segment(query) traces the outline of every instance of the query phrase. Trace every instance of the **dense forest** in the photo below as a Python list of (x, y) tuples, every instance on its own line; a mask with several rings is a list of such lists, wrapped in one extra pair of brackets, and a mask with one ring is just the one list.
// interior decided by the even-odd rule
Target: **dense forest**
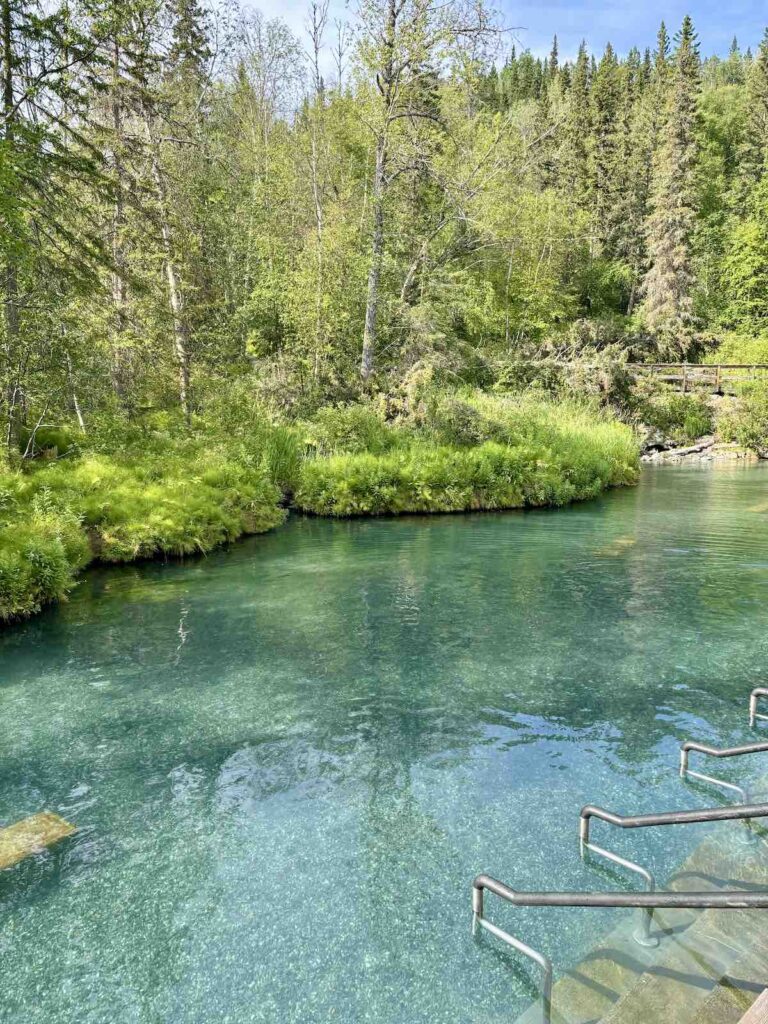
[[(753, 51), (734, 42), (727, 57), (702, 56), (690, 17), (672, 35), (663, 24), (650, 48), (560, 57), (556, 37), (547, 58), (536, 57), (478, 0), (362, 0), (347, 23), (330, 18), (327, 0), (310, 0), (302, 36), (234, 0), (0, 0), (0, 419), (5, 480), (0, 488), (0, 618), (27, 613), (68, 590), (75, 569), (89, 561), (192, 551), (280, 521), (280, 503), (323, 514), (442, 510), (556, 503), (633, 480), (638, 447), (627, 429), (598, 408), (615, 382), (578, 374), (557, 388), (520, 370), (554, 360), (585, 367), (681, 358), (768, 362), (768, 33)], [(589, 407), (571, 401), (579, 390), (602, 397)]]
[(575, 61), (560, 60), (556, 43), (545, 60), (514, 49), (514, 38), (478, 3), (364, 0), (350, 24), (332, 24), (321, 1), (309, 7), (305, 37), (230, 1), (208, 8), (202, 0), (69, 0), (47, 15), (29, 0), (2, 0), (2, 139), (0, 143), (0, 256), (4, 310), (0, 395), (8, 430), (66, 413), (87, 421), (95, 411), (135, 412), (177, 404), (188, 417), (237, 376), (292, 413), (356, 397), (366, 388), (390, 389), (427, 361), (445, 376), (479, 380), (499, 360), (614, 347), (635, 357), (694, 358), (730, 331), (758, 338), (768, 315), (768, 38), (756, 49), (702, 60), (690, 18), (672, 39), (663, 25), (652, 49), (590, 55), (583, 45)]

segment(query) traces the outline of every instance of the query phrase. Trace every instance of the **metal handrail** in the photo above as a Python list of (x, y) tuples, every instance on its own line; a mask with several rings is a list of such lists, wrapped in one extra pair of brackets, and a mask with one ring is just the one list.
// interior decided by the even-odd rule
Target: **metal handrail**
[[(580, 811), (580, 852), (583, 860), (585, 851), (589, 850), (642, 876), (646, 881), (646, 891), (651, 893), (655, 892), (655, 880), (651, 872), (635, 862), (624, 859), (590, 841), (590, 818), (595, 817), (622, 828), (637, 828), (727, 820), (742, 820), (754, 817), (768, 816), (768, 804), (746, 804), (688, 811), (678, 811), (632, 816), (623, 816), (594, 805), (586, 805)], [(659, 944), (652, 934), (653, 908), (650, 904), (648, 909), (642, 911), (640, 924), (634, 937), (638, 944), (645, 946), (654, 946)]]
[(768, 688), (762, 687), (757, 687), (752, 690), (749, 703), (749, 723), (750, 727), (754, 727), (756, 719), (768, 721), (768, 715), (757, 712), (758, 700), (762, 697), (768, 697)]
[(543, 1024), (551, 1024), (551, 1014), (553, 967), (550, 959), (484, 918), (484, 891), (489, 891), (515, 906), (606, 907), (640, 908), (645, 910), (662, 909), (768, 909), (768, 892), (749, 892), (735, 891), (715, 893), (711, 892), (526, 892), (516, 891), (488, 875), (481, 874), (474, 879), (472, 888), (473, 934), (481, 927), (536, 962), (543, 969), (539, 989), (543, 1002)]
[[(581, 840), (580, 847), (582, 860), (586, 849), (619, 866), (623, 867), (641, 876), (645, 882), (646, 892), (656, 892), (656, 883), (654, 875), (647, 869), (637, 863), (616, 854), (602, 847), (587, 840)], [(641, 918), (639, 926), (634, 935), (635, 941), (640, 945), (651, 948), (658, 946), (658, 939), (652, 935), (653, 910), (641, 910)]]
[(729, 820), (745, 819), (768, 816), (768, 804), (746, 804), (695, 810), (663, 812), (654, 814), (623, 816), (594, 805), (585, 805), (580, 811), (580, 839), (582, 843), (589, 843), (591, 817), (595, 817), (622, 828), (637, 828)]
[(689, 768), (689, 756), (691, 752), (698, 752), (718, 758), (726, 758), (748, 754), (768, 751), (768, 743), (753, 744), (729, 748), (717, 748), (693, 741), (687, 741), (681, 746), (680, 759), (680, 774), (683, 779), (687, 776), (701, 780), (738, 793), (744, 803), (748, 801), (749, 797), (747, 789), (724, 780), (695, 771)]

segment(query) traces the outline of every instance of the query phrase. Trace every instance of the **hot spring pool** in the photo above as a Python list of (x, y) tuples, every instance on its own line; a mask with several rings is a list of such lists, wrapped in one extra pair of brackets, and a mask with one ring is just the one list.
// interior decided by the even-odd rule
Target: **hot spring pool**
[[(26, 1024), (290, 1024), (451, 1024), (510, 1020), (533, 997), (532, 973), (492, 941), (470, 939), (470, 880), (482, 869), (519, 888), (587, 888), (618, 884), (578, 860), (578, 809), (589, 801), (627, 813), (715, 804), (714, 791), (682, 784), (676, 773), (678, 743), (688, 737), (728, 744), (747, 741), (746, 695), (768, 675), (768, 466), (646, 469), (640, 486), (564, 510), (344, 522), (294, 519), (286, 528), (185, 565), (153, 564), (89, 572), (70, 602), (0, 636), (0, 821), (8, 823), (46, 807), (77, 823), (77, 837), (0, 875), (0, 1021)], [(567, 969), (614, 920), (608, 912), (494, 909), (494, 917)], [(612, 836), (614, 848), (642, 860), (663, 879), (703, 835), (705, 826)], [(721, 766), (732, 779), (764, 774), (768, 765), (742, 761)]]

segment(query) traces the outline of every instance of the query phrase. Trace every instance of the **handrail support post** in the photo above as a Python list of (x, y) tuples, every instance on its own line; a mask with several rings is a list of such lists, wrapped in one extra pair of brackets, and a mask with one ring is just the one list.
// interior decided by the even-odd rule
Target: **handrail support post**
[(768, 688), (764, 687), (755, 687), (750, 694), (749, 707), (749, 722), (750, 728), (754, 728), (757, 720), (768, 721), (768, 715), (758, 713), (758, 699), (768, 697)]

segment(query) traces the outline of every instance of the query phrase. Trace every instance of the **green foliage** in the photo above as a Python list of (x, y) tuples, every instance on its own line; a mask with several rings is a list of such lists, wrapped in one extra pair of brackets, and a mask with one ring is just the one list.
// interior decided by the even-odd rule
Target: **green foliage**
[(0, 621), (29, 615), (39, 611), (43, 604), (56, 599), (63, 599), (74, 585), (76, 572), (90, 561), (89, 545), (76, 515), (50, 501), (45, 491), (39, 493), (21, 509), (14, 500), (8, 501), (9, 494), (14, 491), (18, 494), (22, 489), (18, 476), (0, 477), (0, 495), (4, 499), (2, 515), (6, 516), (12, 511), (19, 511), (19, 518), (0, 530)]
[(681, 445), (693, 442), (697, 438), (714, 432), (714, 419), (711, 407), (703, 396), (692, 393), (685, 394), (659, 388), (657, 384), (643, 393), (642, 384), (635, 395), (634, 413), (636, 418), (646, 425), (660, 432), (666, 440)]
[(75, 573), (94, 558), (111, 563), (158, 556), (176, 556), (204, 552), (245, 534), (262, 532), (281, 524), (285, 514), (278, 506), (280, 491), (266, 474), (261, 462), (257, 465), (243, 456), (186, 442), (162, 456), (125, 457), (94, 454), (39, 467), (26, 474), (8, 473), (0, 478), (0, 620), (31, 614), (47, 601), (63, 598), (73, 585)]
[(733, 332), (726, 335), (718, 347), (708, 354), (705, 361), (712, 364), (768, 364), (768, 333), (756, 336)]
[(768, 325), (768, 177), (764, 177), (751, 191), (748, 216), (734, 224), (727, 242), (727, 248), (723, 262), (723, 283), (727, 297), (727, 304), (723, 312), (723, 319), (729, 324), (748, 333), (758, 333), (764, 331)]
[(31, 457), (38, 455), (50, 456), (54, 457), (70, 453), (76, 449), (77, 444), (74, 434), (65, 427), (43, 426), (34, 431), (26, 427), (21, 427), (18, 432), (18, 446), (21, 453)]
[(768, 458), (768, 386), (764, 383), (756, 383), (745, 386), (738, 402), (730, 412), (722, 417), (719, 426), (721, 435), (724, 440), (731, 440), (755, 451), (763, 457)]
[(399, 439), (395, 430), (386, 423), (382, 415), (370, 405), (357, 404), (322, 408), (312, 421), (306, 424), (307, 445), (320, 456), (338, 453), (367, 453), (378, 456), (398, 446)]
[(477, 394), (436, 400), (424, 413), (422, 439), (409, 446), (376, 456), (366, 453), (339, 455), (307, 460), (294, 501), (299, 508), (316, 514), (342, 516), (511, 508), (559, 504), (595, 496), (604, 488), (636, 481), (637, 447), (631, 429), (605, 419), (593, 410), (576, 405), (556, 406), (530, 399), (503, 400)]

